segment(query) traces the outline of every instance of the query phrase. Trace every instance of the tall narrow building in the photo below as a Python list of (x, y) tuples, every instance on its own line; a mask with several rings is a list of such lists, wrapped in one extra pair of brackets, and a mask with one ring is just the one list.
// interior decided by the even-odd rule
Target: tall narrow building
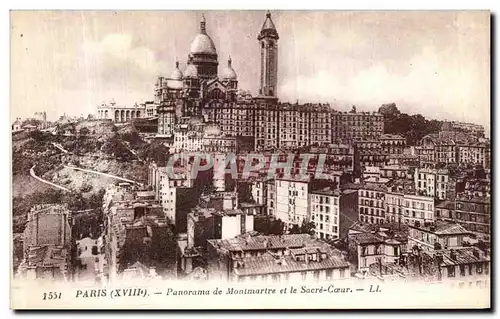
[(278, 42), (279, 36), (275, 26), (271, 18), (271, 13), (268, 11), (263, 25), (257, 38), (258, 39), (261, 51), (261, 61), (260, 82), (259, 97), (277, 99), (277, 83), (278, 51)]

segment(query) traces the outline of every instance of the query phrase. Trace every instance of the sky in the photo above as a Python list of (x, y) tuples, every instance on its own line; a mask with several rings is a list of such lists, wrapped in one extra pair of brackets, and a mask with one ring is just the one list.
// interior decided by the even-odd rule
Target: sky
[[(358, 110), (376, 111), (381, 104), (394, 102), (402, 112), (421, 114), (428, 118), (464, 121), (485, 125), (488, 130), (490, 121), (490, 17), (488, 12), (472, 11), (467, 12), (451, 11), (418, 12), (404, 11), (379, 12), (303, 11), (272, 11), (272, 18), (280, 36), (278, 43), (278, 98), (284, 102), (327, 102), (340, 110), (349, 110), (351, 105), (356, 105)], [(64, 114), (75, 115), (95, 113), (97, 105), (113, 99), (118, 104), (127, 105), (153, 99), (155, 79), (159, 76), (170, 76), (178, 58), (182, 71), (186, 65), (190, 44), (198, 32), (202, 11), (11, 11), (11, 119), (31, 117), (34, 112), (45, 111), (50, 120)], [(258, 93), (260, 53), (256, 37), (265, 19), (265, 11), (205, 11), (208, 33), (215, 44), (219, 58), (219, 72), (226, 66), (229, 54), (239, 81), (238, 88)]]

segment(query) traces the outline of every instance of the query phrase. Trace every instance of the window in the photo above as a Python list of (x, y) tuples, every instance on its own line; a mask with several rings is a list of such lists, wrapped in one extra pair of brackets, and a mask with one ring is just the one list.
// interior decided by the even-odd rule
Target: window
[(320, 272), (319, 270), (315, 270), (313, 273), (314, 279), (317, 280), (319, 279)]
[(307, 272), (303, 271), (305, 272), (301, 272), (301, 278), (304, 282), (305, 281), (307, 276)]
[(478, 274), (482, 274), (483, 270), (483, 265), (480, 263), (476, 265), (477, 272)]
[(327, 280), (332, 279), (333, 270), (331, 269), (327, 269), (326, 272), (326, 278)]
[(367, 248), (368, 247), (364, 246), (362, 247), (361, 248), (361, 256), (366, 256), (367, 254)]
[(455, 277), (455, 266), (448, 266), (447, 269), (448, 267), (447, 271), (448, 269), (448, 277)]
[(345, 278), (345, 269), (341, 269), (339, 270), (340, 272), (340, 278), (343, 278), (341, 279)]

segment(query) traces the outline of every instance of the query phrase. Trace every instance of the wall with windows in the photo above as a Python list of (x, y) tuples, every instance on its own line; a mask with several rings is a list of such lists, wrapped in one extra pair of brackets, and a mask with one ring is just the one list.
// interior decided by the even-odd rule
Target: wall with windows
[(339, 238), (339, 226), (340, 196), (320, 194), (311, 194), (310, 199), (311, 219), (315, 224), (315, 230), (317, 238), (322, 239), (334, 239)]
[(375, 224), (384, 222), (386, 210), (385, 209), (385, 193), (382, 188), (376, 190), (372, 189), (365, 189), (367, 188), (358, 190), (358, 200), (359, 218), (361, 222)]
[(350, 277), (349, 268), (348, 267), (344, 268), (327, 269), (319, 270), (302, 271), (294, 272), (289, 272), (270, 274), (260, 274), (244, 276), (236, 276), (232, 279), (240, 282), (262, 280), (266, 281), (271, 280), (275, 282), (285, 282), (289, 280), (304, 281), (310, 282), (334, 280), (345, 279)]
[(290, 227), (294, 224), (301, 225), (304, 220), (309, 221), (309, 209), (308, 186), (308, 182), (301, 182), (292, 180), (276, 179), (275, 185), (276, 187), (276, 217), (286, 223)]

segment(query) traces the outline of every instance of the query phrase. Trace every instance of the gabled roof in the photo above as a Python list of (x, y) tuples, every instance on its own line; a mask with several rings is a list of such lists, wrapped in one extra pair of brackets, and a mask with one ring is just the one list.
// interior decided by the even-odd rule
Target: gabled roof
[(368, 233), (362, 233), (354, 234), (350, 236), (350, 240), (354, 241), (355, 243), (363, 245), (364, 244), (380, 244), (384, 243), (384, 239), (382, 237), (375, 233), (370, 233), (366, 232)]
[(456, 223), (443, 221), (437, 219), (433, 224), (416, 226), (411, 226), (409, 227), (422, 230), (439, 235), (454, 235), (463, 234), (465, 235), (471, 233), (462, 226)]
[(244, 236), (228, 239), (216, 239), (208, 240), (209, 243), (215, 247), (221, 249), (225, 249), (229, 251), (236, 251), (259, 250), (272, 249), (299, 248), (304, 247), (308, 241), (309, 242), (313, 240), (309, 234), (293, 234), (289, 235), (276, 236), (272, 235), (268, 236), (256, 236), (252, 237), (248, 236)]
[(469, 247), (465, 248), (461, 248), (453, 249), (455, 259), (452, 258), (452, 250), (443, 250), (439, 251), (443, 257), (443, 265), (446, 266), (466, 264), (481, 262), (485, 262), (490, 261), (490, 258), (485, 252), (473, 247)]
[(319, 261), (297, 261), (291, 256), (275, 257), (269, 254), (266, 254), (261, 256), (245, 258), (244, 261), (244, 266), (233, 270), (238, 275), (242, 276), (249, 275), (260, 275), (258, 274), (268, 275), (276, 273), (283, 273), (311, 271), (325, 269), (349, 268), (350, 264), (339, 256), (336, 256), (332, 254), (328, 254), (326, 258)]

